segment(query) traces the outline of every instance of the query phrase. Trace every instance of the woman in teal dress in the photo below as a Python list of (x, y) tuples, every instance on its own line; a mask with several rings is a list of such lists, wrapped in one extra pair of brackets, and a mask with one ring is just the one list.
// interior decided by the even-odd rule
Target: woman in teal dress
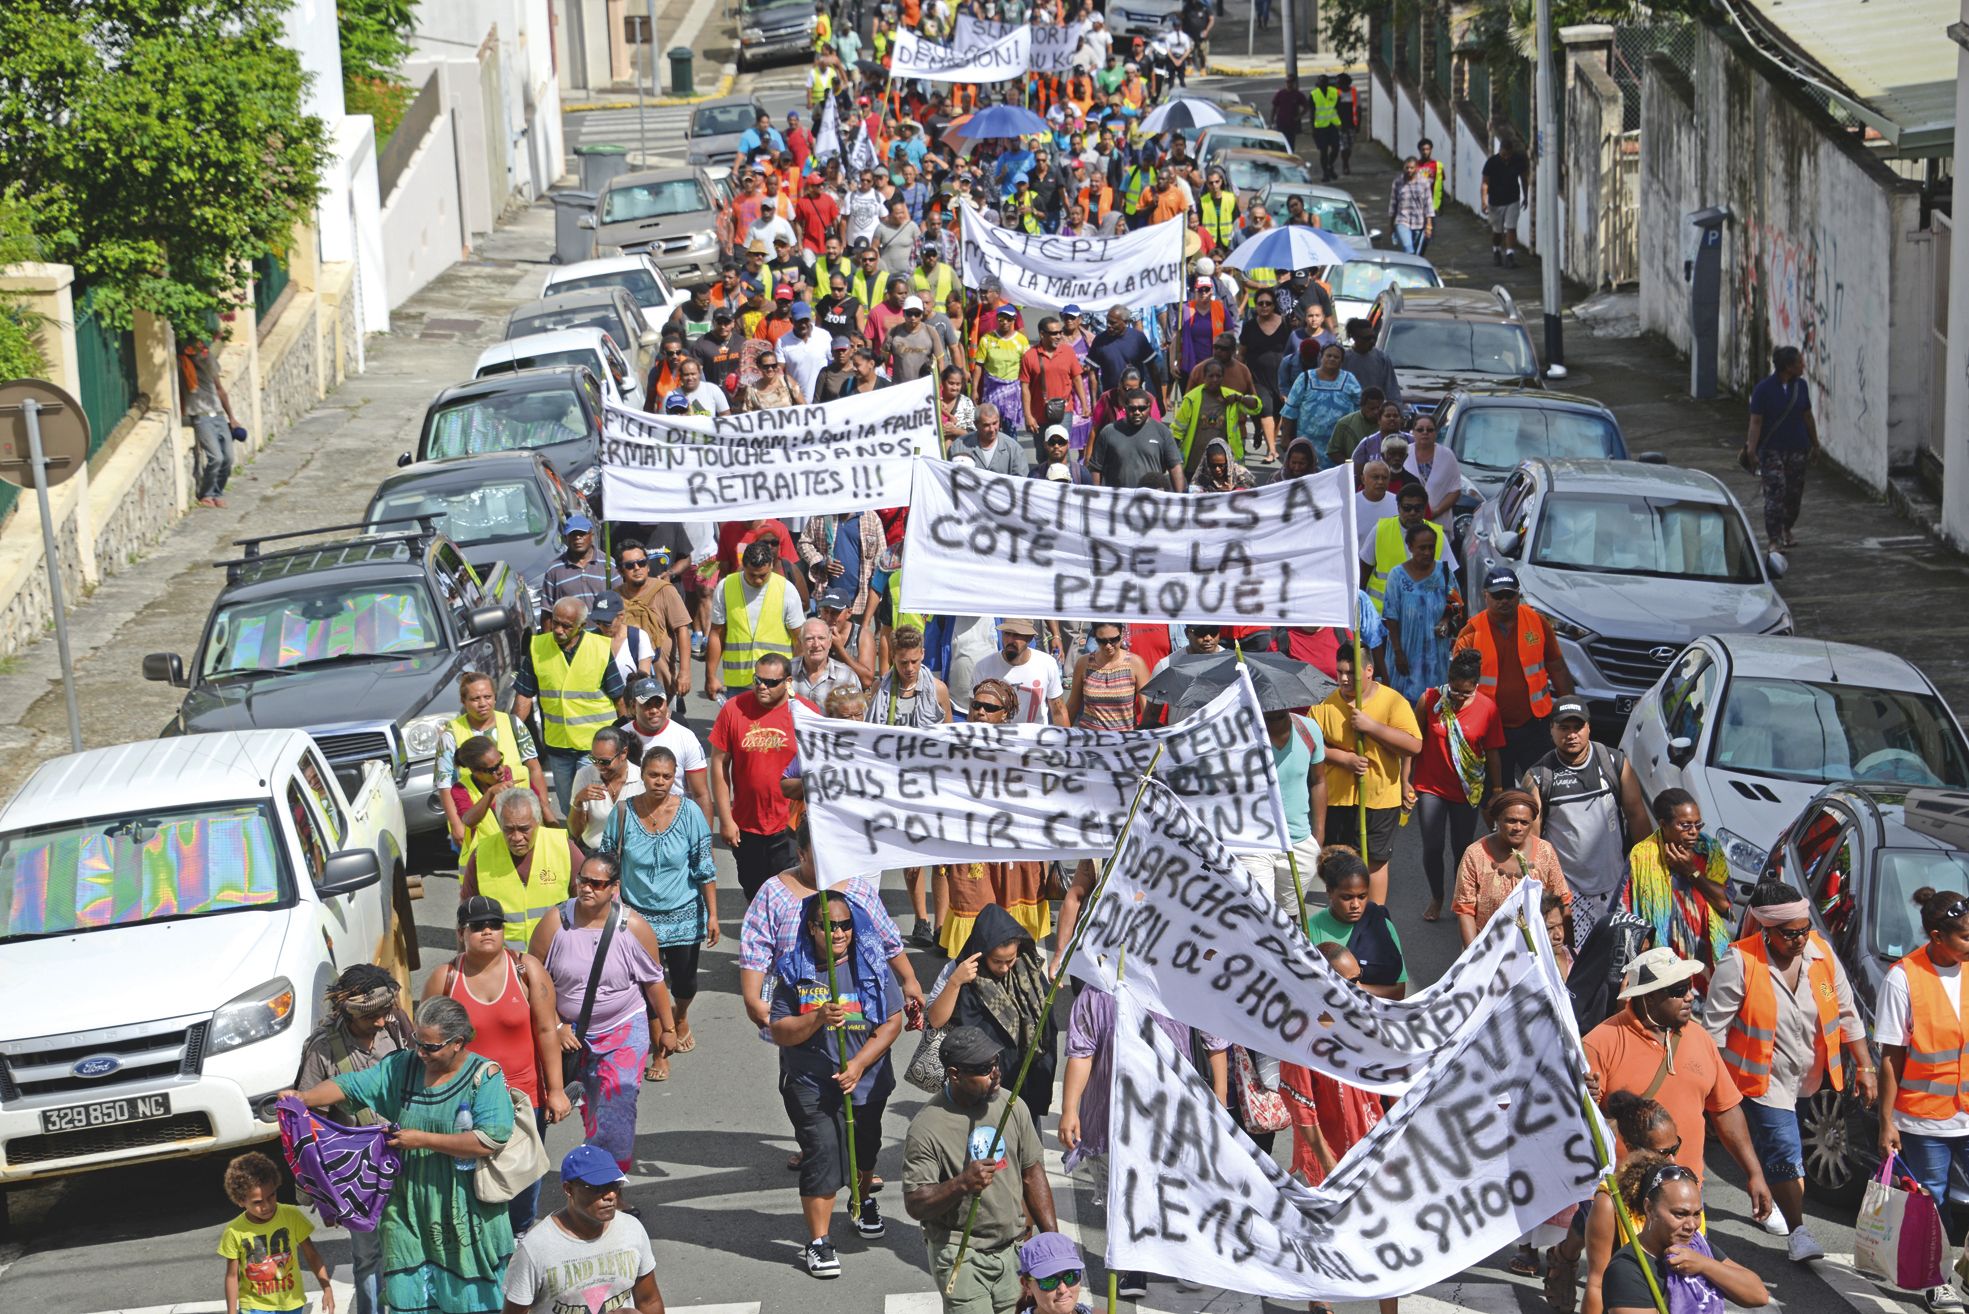
[(415, 1012), (416, 1049), (396, 1051), (369, 1069), (339, 1076), (298, 1094), (310, 1108), (323, 1108), (345, 1101), (372, 1111), (401, 1129), (390, 1143), (402, 1156), (402, 1168), (382, 1217), (383, 1305), (392, 1314), (496, 1314), (505, 1307), (501, 1281), (515, 1245), (506, 1203), (482, 1204), (472, 1190), (477, 1161), (493, 1156), (513, 1132), (513, 1105), (500, 1066), (465, 1049), (475, 1032), (464, 1007), (450, 997), (424, 999)]
[(1406, 532), (1410, 559), (1389, 571), (1382, 616), (1388, 632), (1391, 671), (1385, 673), (1388, 682), (1414, 705), (1426, 690), (1446, 683), (1452, 638), (1461, 627), (1460, 602), (1446, 566), (1436, 557), (1437, 530), (1426, 520)]

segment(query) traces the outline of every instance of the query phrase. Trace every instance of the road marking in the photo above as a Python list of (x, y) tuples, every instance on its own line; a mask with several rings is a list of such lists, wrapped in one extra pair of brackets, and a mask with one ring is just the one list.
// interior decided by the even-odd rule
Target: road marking
[(1883, 1290), (1877, 1279), (1856, 1269), (1853, 1255), (1848, 1253), (1828, 1253), (1823, 1260), (1809, 1266), (1810, 1271), (1854, 1309), (1864, 1314), (1905, 1314), (1910, 1300), (1919, 1298), (1914, 1294)]
[[(96, 1314), (224, 1314), (226, 1307), (224, 1300), (209, 1300), (100, 1311)], [(666, 1306), (670, 1314), (762, 1314), (762, 1303), (754, 1302), (703, 1304), (687, 1306)], [(337, 1310), (345, 1313), (354, 1309), (354, 1288), (348, 1283), (337, 1281), (332, 1283)], [(318, 1312), (318, 1298), (311, 1297), (304, 1309), (310, 1314)]]

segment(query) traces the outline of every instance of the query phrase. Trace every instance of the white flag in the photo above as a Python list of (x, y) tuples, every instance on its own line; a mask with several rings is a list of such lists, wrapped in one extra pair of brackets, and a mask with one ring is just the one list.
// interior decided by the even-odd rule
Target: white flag
[(826, 98), (815, 140), (814, 159), (824, 162), (840, 155), (842, 151), (839, 128), (839, 115), (837, 98), (830, 93)]

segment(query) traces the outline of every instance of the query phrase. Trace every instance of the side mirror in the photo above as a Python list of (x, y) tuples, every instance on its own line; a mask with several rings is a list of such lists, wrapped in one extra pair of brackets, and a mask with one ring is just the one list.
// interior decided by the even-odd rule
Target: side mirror
[(146, 680), (161, 682), (178, 687), (185, 687), (187, 683), (182, 658), (176, 653), (151, 653), (142, 658), (142, 673)]
[(1383, 230), (1376, 228), (1370, 230), (1369, 235), (1370, 240), (1377, 239), (1383, 236)]
[(335, 852), (327, 857), (322, 878), (316, 885), (316, 894), (323, 899), (357, 892), (379, 883), (382, 877), (381, 866), (375, 851), (363, 849), (352, 849)]
[(1693, 757), (1695, 750), (1695, 741), (1687, 736), (1679, 736), (1669, 739), (1667, 746), (1667, 755), (1670, 761), (1678, 767), (1686, 766)]
[(638, 338), (639, 345), (645, 347), (657, 347), (660, 342), (660, 335), (656, 330), (646, 330)]
[(410, 466), (413, 462), (413, 454), (409, 452), (402, 452), (396, 460), (396, 465), (400, 468)]
[(1766, 553), (1765, 564), (1770, 578), (1774, 580), (1782, 579), (1788, 571), (1788, 560), (1784, 554), (1774, 551)]
[(1650, 450), (1636, 454), (1633, 458), (1636, 462), (1654, 465), (1664, 465), (1668, 464), (1665, 454), (1659, 451)]
[(1505, 529), (1498, 531), (1492, 542), (1499, 553), (1507, 557), (1516, 558), (1521, 544), (1521, 537), (1516, 530)]
[(475, 608), (466, 615), (464, 628), (471, 637), (480, 638), (498, 633), (508, 628), (511, 618), (505, 609), (494, 606)]
[(577, 216), (576, 225), (578, 229), (593, 231), (598, 227), (596, 216), (592, 213)]

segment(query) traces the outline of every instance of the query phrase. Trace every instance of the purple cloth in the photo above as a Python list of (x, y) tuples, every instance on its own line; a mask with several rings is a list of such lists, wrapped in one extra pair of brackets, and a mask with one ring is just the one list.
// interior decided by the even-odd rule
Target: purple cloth
[[(1065, 1052), (1067, 1059), (1092, 1058), (1090, 1077), (1080, 1099), (1081, 1140), (1062, 1163), (1069, 1172), (1082, 1159), (1107, 1152), (1110, 1090), (1112, 1082), (1112, 1037), (1118, 1012), (1112, 995), (1090, 985), (1083, 988), (1071, 1011)], [(1154, 1012), (1149, 1016), (1165, 1031), (1182, 1055), (1190, 1053), (1191, 1028)], [(1206, 1049), (1213, 1053), (1227, 1049), (1227, 1043), (1206, 1033), (1199, 1033)]]
[(284, 1155), (300, 1189), (316, 1207), (326, 1225), (342, 1225), (355, 1232), (373, 1232), (377, 1228), (402, 1165), (398, 1153), (386, 1143), (395, 1128), (385, 1124), (346, 1126), (326, 1119), (308, 1109), (297, 1096), (285, 1096), (275, 1104)]
[[(1670, 1314), (1723, 1314), (1726, 1302), (1719, 1290), (1706, 1278), (1682, 1276), (1666, 1269), (1665, 1294)], [(1703, 1233), (1697, 1232), (1688, 1243), (1689, 1247), (1705, 1257), (1715, 1257)]]

